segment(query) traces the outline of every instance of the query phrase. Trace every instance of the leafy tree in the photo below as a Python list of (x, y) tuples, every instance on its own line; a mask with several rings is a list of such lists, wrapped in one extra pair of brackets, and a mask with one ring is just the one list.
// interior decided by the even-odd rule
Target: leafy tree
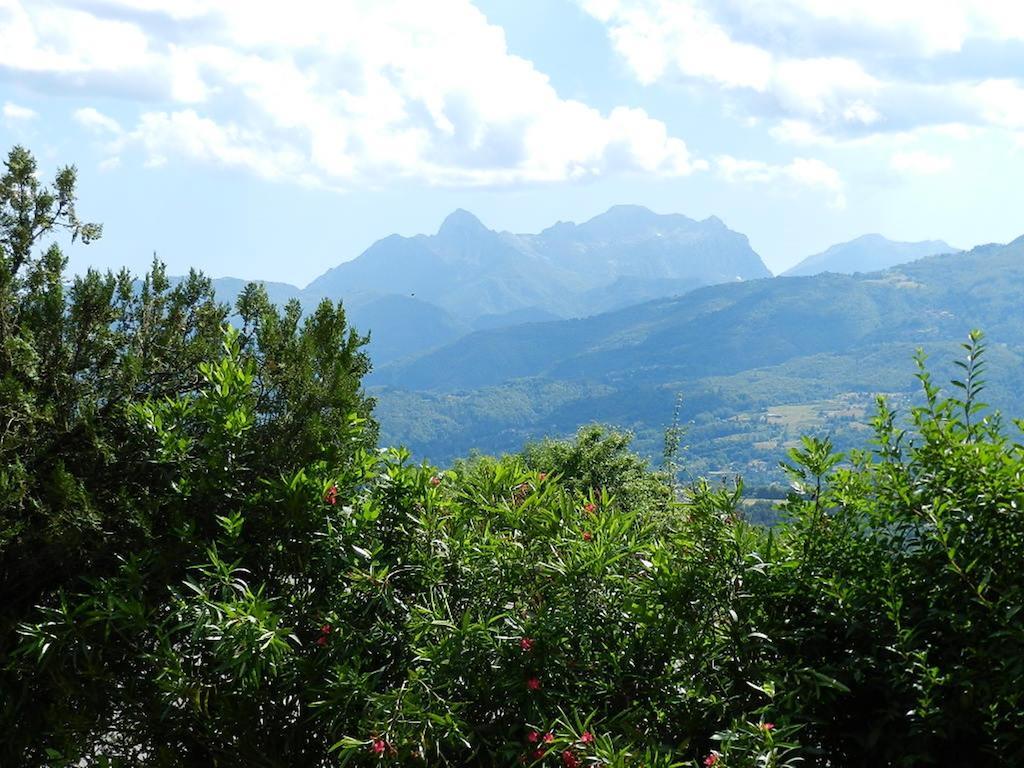
[[(85, 275), (65, 278), (66, 261), (58, 245), (43, 243), (63, 230), (86, 244), (102, 234), (99, 225), (81, 222), (76, 211), (75, 168), (63, 168), (50, 188), (38, 182), (36, 162), (28, 151), (16, 146), (8, 155), (0, 185), (0, 658), (9, 658), (17, 644), (17, 630), (37, 609), (60, 610), (79, 603), (76, 596), (133, 563), (139, 579), (161, 590), (190, 564), (159, 548), (182, 533), (177, 522), (151, 503), (169, 474), (129, 416), (138, 403), (195, 398), (209, 382), (200, 373), (200, 364), (218, 358), (230, 310), (216, 302), (209, 280), (195, 272), (173, 286), (159, 263), (139, 282), (123, 271), (116, 275), (89, 270)], [(242, 330), (235, 342), (241, 362), (253, 375), (252, 464), (266, 478), (325, 457), (341, 461), (375, 441), (375, 426), (368, 420), (372, 402), (362, 394), (359, 382), (370, 366), (361, 349), (366, 340), (347, 326), (343, 309), (326, 301), (305, 321), (296, 303), (278, 311), (259, 288), (251, 286), (239, 301), (234, 321)], [(108, 708), (110, 689), (85, 676), (62, 677), (49, 667), (28, 678), (5, 663), (0, 685), (2, 724), (19, 723), (8, 742), (16, 749), (21, 736), (39, 744), (50, 727), (65, 720), (70, 740), (92, 728), (91, 720)], [(135, 671), (126, 660), (99, 654), (88, 663), (102, 666), (110, 686), (121, 686)], [(357, 435), (350, 430), (353, 417), (364, 422)]]
[(792, 521), (772, 558), (776, 577), (770, 598), (776, 607), (770, 629), (779, 650), (778, 679), (790, 697), (787, 705), (807, 719), (806, 742), (817, 745), (829, 765), (961, 765), (986, 756), (1006, 765), (1024, 761), (1024, 740), (1019, 722), (1024, 688), (1024, 581), (1016, 564), (1024, 550), (1024, 448), (1004, 435), (1001, 419), (981, 403), (984, 344), (976, 331), (964, 346), (963, 377), (952, 382), (955, 394), (944, 398), (919, 356), (918, 364), (925, 404), (912, 410), (911, 430), (901, 429), (895, 412), (880, 398), (875, 422), (875, 450), (854, 452), (842, 462), (826, 442), (808, 440), (790, 468), (797, 492), (784, 507)]

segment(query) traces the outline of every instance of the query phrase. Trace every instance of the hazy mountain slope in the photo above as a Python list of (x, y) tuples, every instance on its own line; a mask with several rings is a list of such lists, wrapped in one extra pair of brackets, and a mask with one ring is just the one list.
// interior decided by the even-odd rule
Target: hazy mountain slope
[(515, 377), (548, 376), (569, 380), (599, 378), (606, 381), (641, 375), (647, 380), (684, 371), (700, 376), (776, 364), (794, 357), (885, 341), (951, 338), (973, 323), (1018, 338), (1024, 328), (1024, 314), (1018, 311), (1017, 292), (1024, 289), (1024, 237), (1006, 246), (978, 248), (968, 253), (937, 256), (876, 274), (852, 276), (825, 274), (807, 278), (759, 280), (700, 288), (682, 297), (659, 300), (579, 320), (551, 322), (471, 334), (431, 354), (379, 372), (376, 382), (419, 389), (459, 389), (493, 385)]
[(460, 337), (469, 329), (442, 309), (433, 305), (410, 297), (394, 296), (384, 296), (346, 309), (348, 320), (361, 333), (369, 333), (370, 341), (367, 350), (372, 362), (377, 366), (415, 354), (422, 353), (434, 347), (449, 343)]
[(590, 290), (624, 279), (637, 281), (661, 279), (694, 281), (698, 285), (768, 277), (770, 273), (752, 249), (746, 236), (730, 230), (716, 217), (696, 221), (680, 214), (660, 215), (640, 206), (618, 205), (582, 224), (560, 223), (534, 236), (519, 236), (550, 261), (565, 266), (587, 277), (592, 283)]
[(339, 265), (312, 282), (305, 291), (320, 295), (348, 297), (393, 294), (415, 297), (437, 305), (459, 319), (472, 323), (485, 316), (525, 314), (526, 319), (585, 315), (635, 301), (682, 292), (699, 285), (762, 277), (770, 274), (744, 236), (730, 230), (716, 218), (698, 222), (681, 215), (659, 215), (638, 206), (618, 206), (582, 224), (560, 223), (534, 236), (490, 231), (469, 212), (459, 210), (447, 217), (436, 235), (406, 238), (395, 235), (377, 242), (355, 260)]
[(542, 375), (566, 379), (616, 379), (641, 376), (647, 380), (680, 370), (696, 375), (774, 364), (798, 355), (846, 348), (882, 329), (886, 317), (911, 318), (921, 292), (839, 275), (824, 275), (810, 281), (762, 280), (735, 285), (705, 287), (677, 299), (664, 299), (584, 319), (537, 324), (472, 334), (448, 346), (400, 366), (382, 369), (374, 381), (419, 389), (459, 389), (497, 384), (511, 378)]
[[(731, 231), (717, 217), (698, 222), (681, 215), (660, 215), (638, 206), (618, 206), (582, 224), (560, 223), (534, 235), (491, 231), (468, 211), (458, 210), (447, 217), (435, 235), (391, 236), (378, 241), (357, 258), (334, 267), (302, 289), (283, 283), (263, 282), (271, 300), (280, 305), (297, 298), (308, 313), (324, 298), (343, 301), (356, 328), (373, 336), (369, 351), (376, 367), (449, 343), (470, 330), (497, 329), (519, 324), (590, 315), (664, 296), (681, 294), (703, 285), (764, 277), (771, 275), (744, 235)], [(213, 280), (218, 297), (232, 305), (248, 281), (230, 277)]]
[(763, 280), (702, 288), (679, 298), (656, 301), (580, 320), (544, 323), (473, 334), (410, 362), (383, 368), (375, 379), (383, 435), (439, 462), (474, 449), (513, 450), (525, 440), (572, 431), (578, 424), (599, 419), (637, 431), (644, 448), (656, 454), (677, 394), (683, 394), (691, 465), (705, 471), (720, 470), (771, 473), (800, 432), (825, 428), (841, 444), (854, 444), (871, 412), (873, 392), (889, 392), (900, 402), (916, 391), (912, 354), (924, 346), (940, 367), (959, 350), (969, 328), (980, 327), (989, 334), (991, 366), (987, 396), (1016, 413), (1024, 412), (1024, 317), (1018, 300), (1024, 289), (1024, 237), (1008, 245), (979, 247), (967, 253), (935, 256), (880, 273), (852, 276), (829, 274), (803, 278)]
[(306, 289), (311, 292), (338, 297), (357, 296), (365, 293), (405, 295), (427, 301), (468, 322), (482, 315), (503, 313), (531, 306), (558, 305), (561, 286), (580, 281), (563, 269), (546, 276), (547, 267), (539, 257), (521, 248), (515, 240), (487, 229), (471, 213), (458, 210), (446, 219), (436, 235), (407, 238), (394, 235), (377, 242), (354, 260), (341, 264), (315, 280)]
[(867, 234), (851, 241), (834, 245), (821, 253), (810, 256), (781, 274), (785, 276), (807, 276), (828, 272), (847, 274), (874, 272), (933, 255), (958, 252), (959, 250), (940, 240), (934, 240), (918, 242), (899, 242), (890, 240), (878, 234)]
[[(454, 318), (442, 309), (427, 302), (404, 296), (361, 294), (344, 301), (349, 322), (361, 333), (369, 333), (371, 338), (367, 350), (374, 364), (379, 366), (411, 355), (420, 354), (433, 348), (453, 341), (469, 331), (469, 327)], [(294, 299), (299, 300), (305, 313), (311, 312), (325, 297), (315, 292), (301, 289), (290, 284), (259, 281), (249, 281), (229, 277), (212, 280), (218, 300), (233, 306), (243, 289), (251, 282), (257, 282), (267, 289), (269, 299), (276, 304), (283, 305)]]

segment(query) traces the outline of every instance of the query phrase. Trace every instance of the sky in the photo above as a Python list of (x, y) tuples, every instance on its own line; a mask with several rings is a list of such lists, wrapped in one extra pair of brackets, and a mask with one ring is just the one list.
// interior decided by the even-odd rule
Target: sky
[(290, 282), (301, 286), (388, 234), (434, 233), (449, 211), (465, 207), (493, 229), (534, 233), (558, 221), (583, 221), (616, 204), (629, 203), (700, 219), (715, 215), (746, 236), (771, 270), (778, 272), (829, 246), (874, 231), (899, 240), (943, 239), (957, 247), (1011, 240), (1024, 233), (1019, 180), (1024, 177), (1024, 2), (1013, 0), (335, 0), (0, 0), (0, 151), (19, 143), (34, 152), (45, 177), (67, 163), (78, 167), (80, 216), (105, 224), (102, 240), (68, 250), (72, 270), (147, 267), (155, 254), (175, 275), (195, 266), (210, 275)]

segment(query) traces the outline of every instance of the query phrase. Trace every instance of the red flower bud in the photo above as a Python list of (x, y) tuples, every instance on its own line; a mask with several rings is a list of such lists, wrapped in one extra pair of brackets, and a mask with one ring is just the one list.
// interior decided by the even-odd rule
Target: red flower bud
[(580, 737), (580, 741), (585, 744), (590, 744), (594, 742), (594, 735), (588, 731), (584, 731)]
[(593, 537), (592, 533), (588, 531), (584, 531), (582, 535), (583, 540), (587, 542), (591, 541)]
[(528, 652), (532, 651), (534, 644), (534, 639), (524, 636), (520, 641), (520, 646), (523, 651)]
[(544, 743), (553, 743), (555, 739), (554, 733), (549, 731), (544, 735), (543, 739)]
[(718, 763), (719, 759), (719, 755), (715, 752), (710, 752), (703, 762), (704, 765), (708, 767), (713, 766)]
[(597, 506), (594, 502), (588, 502), (584, 505), (584, 509), (587, 513), (592, 514), (596, 513)]
[(539, 732), (535, 731), (530, 731), (527, 735), (526, 740), (530, 743), (535, 744), (539, 741), (540, 736)]
[(540, 680), (536, 677), (531, 677), (527, 679), (526, 684), (527, 688), (532, 691), (536, 691), (541, 688), (541, 684)]
[(440, 476), (434, 475), (429, 479), (429, 483), (433, 486), (436, 487), (440, 485), (442, 480)]
[(372, 741), (370, 748), (371, 752), (376, 755), (379, 756), (384, 754), (388, 747), (387, 742), (379, 738), (377, 738)]
[(567, 768), (579, 768), (581, 762), (577, 756), (572, 750), (566, 749), (561, 754), (563, 765)]

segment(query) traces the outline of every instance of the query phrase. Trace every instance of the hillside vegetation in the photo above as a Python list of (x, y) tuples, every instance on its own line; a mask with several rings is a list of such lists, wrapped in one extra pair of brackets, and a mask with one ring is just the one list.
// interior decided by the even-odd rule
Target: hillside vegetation
[[(780, 503), (784, 524), (770, 530), (744, 520), (740, 487), (698, 480), (682, 486), (631, 452), (628, 436), (588, 427), (569, 440), (541, 440), (500, 458), (476, 457), (439, 468), (413, 462), (403, 448), (377, 449), (371, 407), (361, 384), (369, 364), (342, 308), (327, 302), (303, 322), (297, 303), (279, 311), (256, 285), (243, 291), (234, 309), (243, 322), (233, 328), (201, 275), (172, 289), (158, 264), (143, 280), (92, 272), (65, 283), (63, 255), (44, 241), (63, 228), (87, 242), (101, 233), (75, 214), (75, 171), (64, 169), (51, 189), (40, 185), (30, 153), (14, 149), (0, 183), (0, 587), (0, 765), (178, 766), (495, 765), (658, 767), (1013, 765), (1023, 762), (1024, 579), (1018, 566), (1024, 546), (1024, 454), (1019, 431), (980, 404), (988, 352), (977, 332), (967, 337), (948, 397), (919, 360), (920, 397), (905, 434), (890, 403), (879, 399), (860, 449), (838, 454), (828, 440), (805, 438), (788, 453), (789, 495)], [(666, 467), (677, 461), (678, 433), (666, 434)]]
[(971, 328), (984, 327), (994, 343), (991, 352), (997, 362), (989, 393), (996, 405), (1016, 411), (1023, 410), (1024, 318), (1017, 299), (1024, 291), (1024, 237), (1009, 244), (981, 246), (969, 252), (933, 256), (878, 273), (756, 280), (701, 288), (679, 297), (654, 301), (582, 319), (525, 325), (473, 334), (411, 360), (379, 367), (370, 378), (385, 440), (413, 444), (420, 454), (441, 463), (475, 448), (503, 452), (547, 434), (569, 435), (581, 421), (599, 421), (633, 429), (644, 452), (654, 456), (678, 395), (684, 399), (681, 417), (691, 427), (686, 439), (691, 467), (702, 472), (723, 471), (780, 480), (772, 470), (800, 436), (776, 417), (791, 407), (819, 404), (815, 431), (829, 434), (844, 448), (860, 444), (863, 411), (877, 393), (888, 393), (904, 404), (912, 402), (916, 386), (910, 365), (916, 349), (924, 344), (939, 359), (948, 359)]

